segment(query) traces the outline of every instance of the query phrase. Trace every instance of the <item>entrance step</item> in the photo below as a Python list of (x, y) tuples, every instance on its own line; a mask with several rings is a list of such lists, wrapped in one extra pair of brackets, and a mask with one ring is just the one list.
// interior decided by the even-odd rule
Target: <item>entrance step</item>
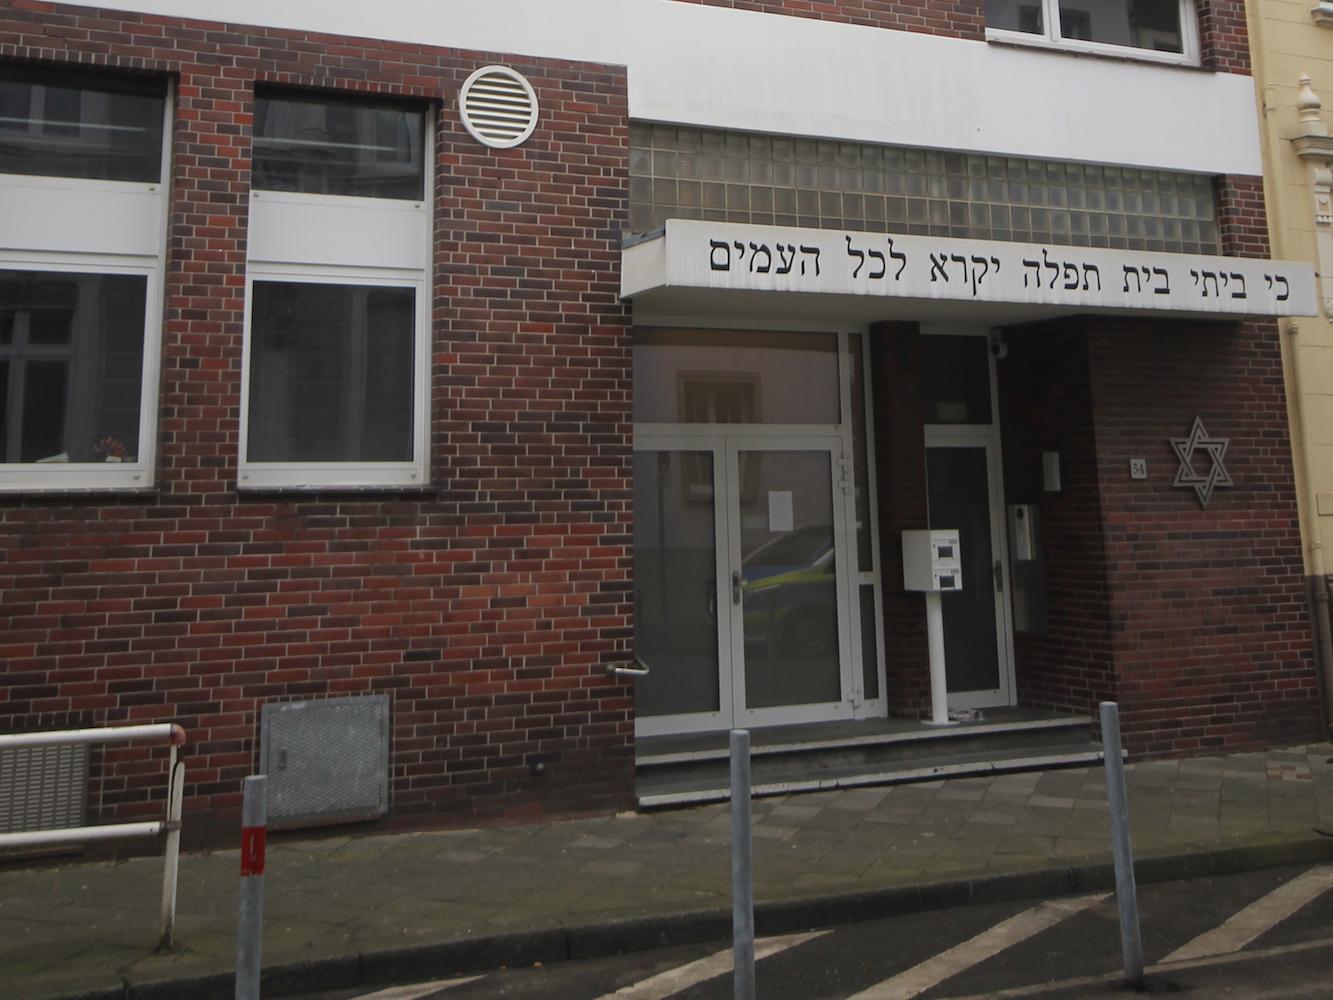
[[(752, 787), (756, 797), (1089, 765), (1101, 762), (1101, 747), (1091, 739), (1092, 718), (1014, 709), (986, 710), (982, 718), (945, 727), (890, 720), (754, 729), (751, 739)], [(685, 736), (649, 737), (638, 740), (636, 789), (640, 810), (666, 809), (729, 800), (729, 735), (724, 732)]]

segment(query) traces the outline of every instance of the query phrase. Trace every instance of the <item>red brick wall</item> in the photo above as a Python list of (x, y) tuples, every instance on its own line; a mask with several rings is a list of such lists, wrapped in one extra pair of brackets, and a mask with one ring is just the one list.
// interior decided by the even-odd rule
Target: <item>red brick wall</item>
[[(824, 0), (676, 0), (729, 8), (977, 40), (985, 39), (985, 3), (979, 0)], [(1196, 0), (1202, 64), (1206, 69), (1249, 75), (1251, 67), (1244, 0)]]
[[(1311, 644), (1277, 330), (1271, 321), (1213, 325), (1107, 319), (1087, 322), (1098, 463), (1117, 680), (1127, 745), (1136, 753), (1185, 753), (1315, 738), (1319, 727), (1319, 704)], [(1230, 440), (1224, 461), (1234, 486), (1216, 489), (1206, 510), (1191, 489), (1171, 486), (1179, 464), (1167, 438), (1187, 436), (1197, 415), (1211, 436)], [(1130, 480), (1129, 458), (1146, 458), (1148, 479)], [(1200, 474), (1208, 465), (1205, 455), (1194, 461)]]
[(1215, 178), (1214, 182), (1219, 230), (1223, 251), (1228, 256), (1263, 258), (1271, 256), (1262, 176), (1224, 175)]
[(928, 528), (928, 513), (923, 411), (918, 378), (921, 333), (916, 323), (879, 323), (871, 327), (870, 336), (878, 499), (878, 513), (883, 588), (887, 699), (891, 716), (928, 717), (931, 711), (928, 644), (923, 595), (903, 592), (901, 531)]
[(1252, 71), (1245, 6), (1244, 0), (1195, 0), (1198, 18), (1203, 68), (1216, 71), (1250, 75)]
[[(1077, 323), (1056, 321), (1005, 330), (1008, 356), (997, 364), (1006, 502), (1035, 504), (1038, 520), (1040, 563), (1046, 607), (1044, 632), (1014, 632), (1015, 678), (1018, 702), (1025, 706), (1095, 715), (1097, 702), (1112, 696), (1115, 689), (1110, 603), (1102, 524), (1103, 518), (1086, 341)], [(1061, 490), (1047, 493), (1044, 488), (1042, 453), (1052, 451), (1060, 455)]]
[[(1120, 702), (1125, 743), (1134, 754), (1185, 754), (1318, 738), (1319, 703), (1304, 585), (1277, 333), (1272, 322), (1214, 323), (1084, 318), (1006, 330), (1011, 352), (999, 366), (1008, 501), (1038, 503), (1049, 615), (1047, 634), (1016, 636), (1017, 684), (1020, 703), (1088, 712), (1108, 696)], [(1179, 464), (1168, 439), (1187, 436), (1197, 414), (1210, 435), (1230, 440), (1224, 463), (1235, 485), (1217, 490), (1204, 510), (1192, 489), (1171, 486)], [(1040, 454), (1045, 449), (1061, 453), (1062, 491), (1042, 492)], [(1146, 459), (1148, 478), (1130, 479), (1130, 458)], [(1200, 453), (1194, 466), (1205, 473), (1209, 460)]]
[[(187, 811), (221, 816), (238, 808), (241, 778), (256, 766), (259, 710), (265, 701), (387, 691), (393, 696), (392, 791), (395, 815), (445, 815), (450, 821), (537, 811), (605, 810), (631, 801), (633, 704), (628, 686), (608, 681), (602, 665), (625, 658), (630, 639), (630, 351), (626, 315), (617, 298), (619, 239), (627, 217), (627, 107), (623, 69), (92, 11), (45, 3), (0, 0), (0, 58), (84, 63), (167, 74), (177, 79), (157, 489), (142, 497), (0, 497), (0, 651), (7, 677), (0, 694), (0, 729), (175, 720), (189, 729)], [(236, 480), (252, 101), (255, 81), (416, 97), (436, 107), (434, 293), (430, 488), (406, 494), (237, 495)], [(513, 151), (486, 150), (466, 135), (454, 108), (457, 89), (472, 69), (499, 60), (529, 76), (544, 110), (533, 139)], [(100, 819), (154, 813), (161, 771), (135, 750), (115, 752), (94, 783), (94, 812)]]

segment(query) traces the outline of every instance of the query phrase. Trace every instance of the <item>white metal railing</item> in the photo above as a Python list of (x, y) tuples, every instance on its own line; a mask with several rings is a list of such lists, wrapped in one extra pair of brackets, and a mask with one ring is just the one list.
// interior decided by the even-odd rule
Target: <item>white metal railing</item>
[(170, 742), (166, 820), (7, 833), (0, 833), (0, 849), (52, 845), (165, 835), (164, 863), (159, 948), (170, 948), (174, 931), (184, 775), (184, 762), (178, 759), (178, 750), (186, 741), (185, 729), (174, 723), (0, 735), (0, 750), (85, 744), (106, 744), (151, 741)]

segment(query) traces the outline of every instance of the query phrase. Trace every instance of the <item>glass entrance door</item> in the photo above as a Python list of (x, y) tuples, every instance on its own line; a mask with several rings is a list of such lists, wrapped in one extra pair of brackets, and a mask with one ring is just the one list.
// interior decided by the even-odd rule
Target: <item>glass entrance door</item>
[(641, 436), (635, 458), (635, 646), (651, 673), (635, 683), (639, 733), (682, 732), (852, 717), (846, 540), (841, 489), (835, 478), (841, 443), (828, 438), (761, 435)]
[(952, 710), (1011, 704), (1012, 674), (1008, 611), (997, 461), (992, 431), (944, 430), (927, 431), (927, 481), (930, 528), (957, 528), (963, 568), (962, 591), (940, 595), (943, 614), (948, 705)]

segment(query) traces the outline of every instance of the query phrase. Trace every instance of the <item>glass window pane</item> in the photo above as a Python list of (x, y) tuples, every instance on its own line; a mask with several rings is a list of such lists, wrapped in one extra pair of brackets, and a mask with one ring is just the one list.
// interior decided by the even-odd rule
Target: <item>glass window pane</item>
[(0, 173), (55, 176), (150, 183), (161, 181), (165, 88), (160, 82), (100, 75), (0, 67)]
[(253, 157), (253, 183), (255, 188), (309, 193), (416, 200), (424, 196), (423, 144), (424, 112), (400, 106), (311, 96), (261, 96), (256, 97)]
[(1061, 37), (1175, 53), (1183, 52), (1183, 35), (1181, 25), (1179, 0), (1059, 0)]
[(837, 335), (746, 331), (663, 329), (636, 329), (634, 351), (634, 419), (638, 422), (744, 424), (839, 424)]
[(989, 340), (985, 337), (969, 336), (926, 335), (921, 338), (922, 387), (925, 422), (939, 424), (989, 424), (992, 418), (991, 409)]
[(253, 285), (249, 398), (248, 460), (263, 462), (357, 461), (362, 462), (411, 461), (413, 453), (415, 301), (414, 289), (257, 281)]
[(650, 667), (650, 674), (636, 681), (636, 712), (641, 717), (718, 711), (720, 706), (715, 534), (712, 455), (710, 451), (637, 451), (633, 457), (634, 521), (635, 653)]
[[(837, 701), (841, 694), (836, 553), (832, 496), (830, 490), (830, 456), (823, 452), (781, 451), (741, 451), (740, 458), (740, 539), (745, 670), (745, 706), (750, 709)], [(774, 494), (789, 498), (792, 519), (786, 524), (775, 523), (769, 512)], [(752, 459), (747, 471), (745, 458)]]
[(144, 276), (0, 272), (0, 327), (6, 334), (0, 342), (0, 356), (5, 362), (5, 391), (2, 404), (5, 432), (0, 438), (4, 462), (96, 462), (137, 460), (140, 423), (147, 280)]
[(1042, 6), (1042, 0), (986, 0), (986, 18), (988, 27), (1039, 34), (1044, 33)]
[(21, 422), (22, 436), (19, 462), (33, 462), (64, 453), (64, 420), (60, 418), (66, 412), (68, 361), (30, 361), (25, 365)]
[(77, 302), (77, 292), (70, 280), (42, 281), (32, 286), (30, 292), (27, 339), (30, 344), (58, 345), (71, 343), (73, 328), (74, 309)]

